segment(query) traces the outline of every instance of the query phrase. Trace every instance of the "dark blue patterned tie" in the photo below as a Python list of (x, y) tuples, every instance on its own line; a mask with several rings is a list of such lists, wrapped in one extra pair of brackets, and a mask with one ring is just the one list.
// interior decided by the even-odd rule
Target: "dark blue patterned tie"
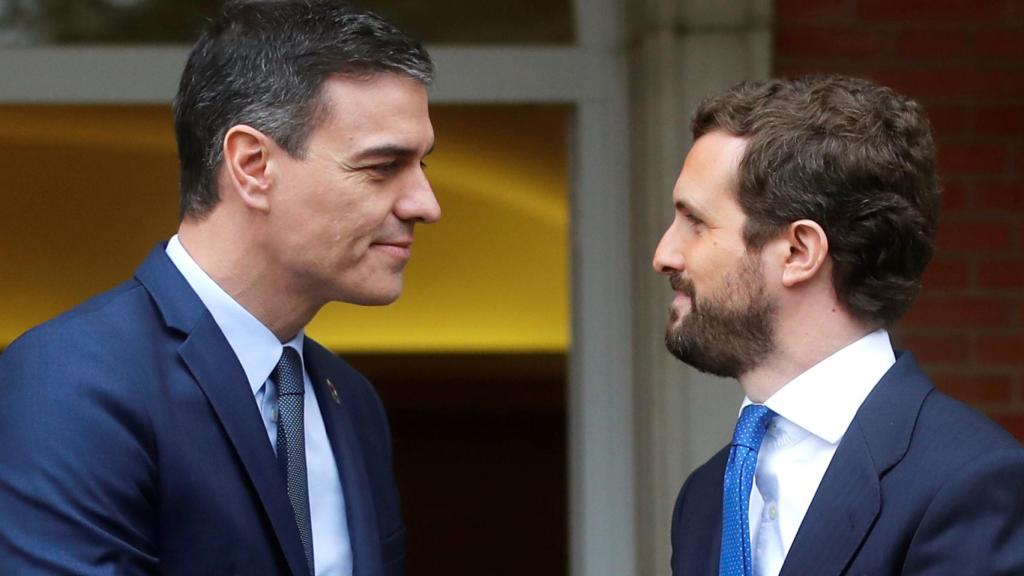
[(751, 545), (749, 529), (749, 502), (759, 449), (773, 413), (766, 406), (751, 404), (743, 409), (735, 430), (724, 478), (722, 537), (719, 576), (753, 576)]
[(314, 571), (312, 535), (307, 481), (304, 436), (304, 384), (302, 362), (298, 352), (293, 348), (285, 346), (281, 357), (272, 374), (277, 387), (278, 410), (277, 429), (277, 456), (282, 469), (286, 471), (286, 481), (288, 496), (293, 509), (310, 573)]

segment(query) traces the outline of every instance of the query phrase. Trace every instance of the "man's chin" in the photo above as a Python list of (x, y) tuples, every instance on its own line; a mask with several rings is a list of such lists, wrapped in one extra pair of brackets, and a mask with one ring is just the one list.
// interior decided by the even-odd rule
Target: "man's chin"
[(665, 332), (665, 342), (667, 347), (675, 354), (675, 350), (681, 346), (685, 348), (689, 348), (691, 341), (686, 336), (682, 318), (674, 318), (670, 320)]
[(694, 342), (683, 337), (676, 332), (669, 331), (666, 336), (666, 348), (676, 359), (700, 372), (727, 378), (736, 378), (739, 373), (739, 364), (735, 361), (708, 355), (706, 350), (702, 349)]
[(400, 279), (392, 285), (376, 287), (372, 289), (366, 289), (355, 291), (348, 291), (338, 296), (333, 300), (346, 303), (363, 306), (384, 306), (394, 303), (401, 295), (403, 286)]
[(384, 306), (389, 305), (397, 301), (401, 294), (401, 289), (399, 288), (398, 290), (374, 294), (359, 304), (366, 306)]

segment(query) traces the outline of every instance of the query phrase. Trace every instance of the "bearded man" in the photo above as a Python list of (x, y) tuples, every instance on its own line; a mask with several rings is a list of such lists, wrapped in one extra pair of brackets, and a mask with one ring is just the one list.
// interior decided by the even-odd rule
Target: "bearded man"
[(913, 100), (863, 80), (832, 76), (745, 83), (701, 103), (690, 126), (695, 140), (673, 192), (675, 217), (656, 250), (653, 267), (668, 277), (675, 293), (666, 339), (668, 349), (681, 360), (705, 372), (738, 379), (745, 395), (732, 443), (691, 474), (679, 493), (672, 521), (673, 575), (1024, 574), (1024, 450), (1017, 441), (982, 415), (935, 390), (910, 353), (893, 350), (886, 330), (912, 305), (931, 255), (940, 197), (932, 137), (924, 110)]

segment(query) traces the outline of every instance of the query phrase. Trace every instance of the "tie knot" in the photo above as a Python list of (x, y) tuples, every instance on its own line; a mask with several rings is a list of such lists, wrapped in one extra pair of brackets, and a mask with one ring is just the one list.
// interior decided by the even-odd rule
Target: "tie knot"
[(774, 413), (767, 406), (756, 404), (750, 404), (743, 409), (736, 426), (733, 438), (733, 444), (744, 446), (756, 451), (759, 449), (771, 417)]
[(277, 385), (279, 395), (292, 394), (303, 394), (304, 388), (302, 361), (297, 351), (293, 348), (285, 345), (280, 359), (272, 372), (272, 376)]

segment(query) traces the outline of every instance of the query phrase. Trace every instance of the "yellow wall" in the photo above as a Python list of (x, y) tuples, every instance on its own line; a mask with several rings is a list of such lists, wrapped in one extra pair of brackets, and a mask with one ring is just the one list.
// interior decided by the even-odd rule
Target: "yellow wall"
[[(438, 148), (428, 161), (428, 172), (444, 211), (440, 224), (419, 227), (413, 260), (407, 270), (404, 295), (396, 304), (381, 309), (335, 304), (327, 306), (308, 329), (311, 335), (335, 350), (375, 352), (478, 352), (565, 351), (569, 341), (568, 250), (565, 140), (569, 111), (560, 107), (435, 107), (432, 112)], [(167, 107), (33, 106), (0, 106), (0, 341), (1, 348), (26, 329), (127, 278), (153, 245), (173, 234), (177, 221), (177, 166), (170, 111)]]

